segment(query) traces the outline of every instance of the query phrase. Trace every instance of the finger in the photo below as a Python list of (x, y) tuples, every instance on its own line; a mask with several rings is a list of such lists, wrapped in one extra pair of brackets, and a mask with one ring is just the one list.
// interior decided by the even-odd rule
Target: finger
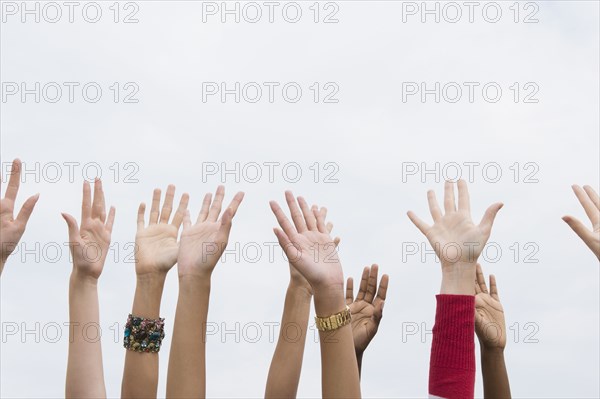
[(334, 243), (335, 247), (338, 247), (341, 240), (340, 237), (335, 237), (334, 239)]
[(438, 203), (436, 197), (435, 193), (433, 190), (429, 190), (427, 193), (428, 202), (429, 206), (430, 212), (435, 223), (436, 222), (443, 217)]
[(332, 222), (327, 222), (326, 227), (328, 233), (331, 233), (332, 229), (333, 231), (333, 226), (334, 226)]
[(485, 234), (490, 234), (495, 218), (499, 210), (503, 207), (503, 203), (497, 203), (490, 206), (486, 211), (481, 221), (479, 226)]
[(224, 197), (225, 193), (225, 189), (223, 185), (219, 185), (215, 194), (214, 200), (210, 208), (207, 218), (208, 221), (212, 222), (216, 222), (218, 218), (222, 208), (222, 204)]
[(363, 271), (360, 284), (358, 293), (356, 299), (356, 301), (360, 300), (364, 300), (367, 290), (370, 268), (368, 267), (364, 267)]
[(273, 230), (276, 236), (281, 247), (286, 255), (288, 260), (297, 258), (297, 251), (284, 231), (278, 228), (274, 228)]
[(316, 221), (316, 225), (317, 229), (320, 233), (328, 234), (327, 228), (323, 217), (323, 213), (315, 209), (313, 212), (313, 215)]
[(115, 207), (111, 206), (106, 223), (105, 227), (109, 233), (112, 233), (114, 222), (116, 211)]
[(171, 184), (168, 187), (166, 192), (165, 199), (160, 215), (160, 223), (168, 223), (170, 217), (172, 212), (175, 192), (176, 188), (175, 186)]
[(450, 181), (446, 181), (445, 183), (444, 194), (444, 201), (445, 213), (456, 211), (455, 199), (454, 190), (454, 183)]
[(353, 302), (353, 281), (352, 277), (349, 277), (347, 280), (346, 291), (346, 304), (349, 305)]
[(22, 169), (21, 161), (17, 158), (12, 163), (10, 176), (5, 195), (5, 198), (15, 201), (18, 193), (19, 185), (20, 187), (21, 167)]
[(384, 274), (381, 279), (379, 285), (377, 292), (377, 299), (382, 300), (380, 301), (385, 301), (387, 293), (387, 291), (389, 283), (389, 276), (386, 274)]
[(386, 301), (380, 301), (375, 305), (374, 314), (374, 320), (377, 325), (379, 325), (383, 316), (383, 310), (385, 302)]
[(308, 230), (305, 218), (298, 205), (296, 199), (293, 195), (291, 191), (286, 191), (285, 196), (288, 207), (290, 211), (291, 218), (298, 233), (302, 233)]
[(189, 202), (189, 194), (185, 193), (181, 196), (180, 202), (177, 211), (176, 211), (171, 224), (173, 225), (178, 229), (179, 229), (184, 219), (186, 213)]
[(286, 235), (289, 238), (293, 237), (296, 233), (295, 228), (286, 216), (280, 206), (274, 201), (270, 201), (270, 207), (283, 231)]
[(586, 193), (587, 193), (589, 198), (590, 198), (595, 205), (598, 210), (600, 210), (600, 197), (592, 187), (586, 184), (583, 188)]
[(92, 212), (91, 211), (91, 191), (89, 183), (90, 182), (84, 181), (83, 186), (82, 210), (82, 222), (87, 219), (91, 217)]
[[(328, 211), (326, 207), (322, 207), (318, 210), (321, 212), (323, 212), (323, 219), (326, 220)], [(318, 208), (317, 205), (313, 205), (313, 207)]]
[(476, 270), (476, 274), (477, 284), (482, 292), (487, 294), (488, 290), (486, 284), (484, 275), (481, 267), (479, 263), (477, 263)]
[(197, 223), (201, 223), (207, 220), (212, 199), (212, 195), (211, 193), (207, 193), (204, 198), (203, 201), (202, 205), (201, 210), (197, 219)]
[(153, 192), (153, 196), (150, 214), (149, 223), (150, 225), (155, 224), (158, 222), (159, 216), (159, 211), (161, 194), (161, 190), (156, 188)]
[(463, 179), (459, 179), (457, 184), (458, 190), (458, 209), (464, 211), (470, 212), (470, 199), (467, 184)]
[(588, 237), (591, 232), (580, 220), (574, 217), (570, 216), (564, 216), (562, 219), (566, 222), (577, 235), (583, 240), (587, 242)]
[(232, 209), (232, 217), (234, 217), (245, 195), (244, 192), (238, 192), (234, 197), (231, 202), (228, 208)]
[(499, 298), (497, 286), (495, 275), (491, 275), (489, 276), (490, 282), (490, 294), (492, 297), (493, 298), (499, 301)]
[(221, 220), (221, 224), (218, 231), (217, 235), (220, 242), (227, 242), (231, 229), (232, 225), (233, 211), (231, 208), (227, 208), (224, 212)]
[(310, 209), (306, 201), (303, 197), (299, 196), (297, 199), (301, 209), (307, 228), (312, 231), (318, 231), (316, 216), (314, 212)]
[(61, 213), (62, 216), (66, 222), (68, 226), (69, 238), (70, 241), (76, 241), (76, 239), (79, 235), (79, 228), (77, 223), (74, 217), (69, 214), (65, 213)]
[(16, 220), (23, 225), (26, 225), (39, 198), (39, 194), (37, 194), (29, 198), (28, 198), (22, 206), (17, 216)]
[(414, 212), (410, 211), (407, 214), (409, 218), (418, 229), (425, 235), (427, 235), (428, 231), (430, 230), (431, 226), (430, 226), (414, 214)]
[(580, 187), (574, 184), (572, 187), (579, 201), (583, 207), (586, 214), (595, 227), (599, 222), (600, 217), (598, 209), (594, 203), (584, 190)]
[(94, 192), (92, 204), (92, 218), (100, 219), (104, 223), (106, 220), (106, 211), (105, 198), (103, 190), (102, 181), (97, 177), (94, 182)]
[(137, 223), (137, 227), (138, 231), (144, 228), (145, 226), (145, 220), (144, 222), (145, 215), (145, 211), (146, 207), (145, 203), (141, 203), (138, 209)]
[(375, 298), (377, 286), (378, 269), (378, 265), (373, 264), (370, 269), (367, 286), (367, 290), (364, 300), (369, 303), (372, 303), (374, 298)]
[(182, 219), (183, 225), (183, 229), (185, 230), (191, 227), (191, 221), (190, 214), (189, 210), (186, 209), (183, 213), (183, 217)]

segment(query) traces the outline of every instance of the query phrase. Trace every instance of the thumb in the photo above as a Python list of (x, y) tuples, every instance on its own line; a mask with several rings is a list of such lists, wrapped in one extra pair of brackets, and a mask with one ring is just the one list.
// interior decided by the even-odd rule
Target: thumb
[(70, 241), (76, 241), (76, 237), (80, 236), (79, 235), (79, 228), (77, 223), (74, 217), (69, 214), (65, 213), (61, 213), (62, 216), (66, 222), (68, 227), (69, 233), (69, 237)]
[(585, 241), (589, 231), (585, 225), (578, 219), (574, 217), (570, 216), (565, 216), (562, 218), (578, 236)]

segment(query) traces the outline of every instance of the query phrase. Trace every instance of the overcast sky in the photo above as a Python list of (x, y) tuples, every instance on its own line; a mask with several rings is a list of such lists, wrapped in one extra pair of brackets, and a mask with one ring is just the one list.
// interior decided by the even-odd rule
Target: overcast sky
[[(21, 2), (2, 2), (1, 36), (1, 146), (2, 180), (13, 158), (21, 157), (28, 172), (19, 194), (19, 206), (28, 195), (42, 193), (17, 253), (10, 258), (1, 279), (1, 316), (2, 326), (0, 394), (4, 397), (63, 397), (68, 341), (68, 283), (71, 267), (66, 247), (67, 229), (60, 211), (79, 215), (82, 179), (102, 173), (107, 201), (117, 207), (112, 250), (99, 283), (103, 354), (108, 396), (119, 397), (124, 355), (120, 331), (131, 308), (136, 280), (131, 254), (138, 203), (150, 201), (152, 188), (176, 184), (178, 193), (190, 192), (192, 214), (198, 213), (203, 194), (225, 183), (228, 200), (237, 189), (247, 194), (235, 220), (227, 256), (213, 274), (209, 320), (214, 329), (207, 342), (207, 395), (211, 397), (261, 397), (275, 344), (270, 326), (280, 320), (289, 274), (271, 229), (276, 224), (267, 204), (272, 198), (282, 201), (285, 188), (328, 208), (335, 234), (341, 237), (340, 254), (345, 274), (358, 280), (363, 267), (375, 262), (391, 277), (382, 325), (363, 358), (362, 389), (364, 397), (427, 397), (428, 362), (440, 268), (424, 238), (405, 216), (408, 209), (430, 221), (425, 192), (432, 187), (441, 196), (443, 179), (461, 175), (469, 181), (474, 219), (479, 220), (490, 203), (503, 201), (483, 264), (484, 272), (496, 274), (509, 329), (506, 359), (514, 397), (599, 397), (599, 269), (597, 259), (560, 218), (569, 213), (589, 222), (569, 186), (575, 183), (599, 186), (599, 5), (593, 1), (481, 2), (471, 8), (463, 3), (427, 3), (433, 14), (425, 13), (421, 2), (377, 1), (238, 3), (239, 15), (223, 13), (221, 2), (157, 1), (78, 3), (73, 9), (59, 3), (28, 2), (25, 13)], [(171, 334), (177, 297), (176, 269), (168, 277), (161, 309), (168, 335), (160, 355), (159, 397), (164, 395)], [(319, 346), (310, 331), (298, 396), (320, 397)], [(476, 394), (483, 396), (479, 363)]]

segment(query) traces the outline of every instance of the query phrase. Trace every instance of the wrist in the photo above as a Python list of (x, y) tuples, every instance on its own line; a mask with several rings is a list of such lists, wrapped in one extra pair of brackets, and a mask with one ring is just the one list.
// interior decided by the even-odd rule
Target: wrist
[(475, 295), (476, 267), (476, 263), (460, 262), (450, 264), (446, 264), (442, 263), (442, 279), (440, 291), (440, 294), (461, 295)]
[(73, 268), (70, 278), (70, 283), (73, 284), (81, 285), (83, 284), (88, 285), (97, 286), (98, 281), (98, 277), (92, 276), (86, 273), (84, 273), (80, 271), (79, 272), (77, 268)]
[(327, 317), (344, 310), (346, 306), (343, 289), (343, 284), (333, 284), (331, 285), (319, 287), (314, 289), (314, 299), (316, 315), (319, 317)]
[(505, 348), (496, 344), (487, 344), (480, 341), (480, 347), (482, 355), (503, 356), (504, 350)]
[(312, 293), (312, 289), (310, 285), (304, 284), (297, 282), (291, 280), (288, 286), (287, 293), (296, 297), (302, 300), (311, 301), (313, 295)]

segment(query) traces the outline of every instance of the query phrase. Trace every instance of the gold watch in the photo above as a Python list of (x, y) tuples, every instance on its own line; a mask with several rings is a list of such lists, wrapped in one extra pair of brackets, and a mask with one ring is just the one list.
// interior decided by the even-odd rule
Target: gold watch
[(350, 310), (348, 306), (342, 311), (327, 317), (321, 317), (315, 316), (315, 320), (316, 326), (319, 331), (332, 331), (347, 325), (351, 322), (351, 315)]

